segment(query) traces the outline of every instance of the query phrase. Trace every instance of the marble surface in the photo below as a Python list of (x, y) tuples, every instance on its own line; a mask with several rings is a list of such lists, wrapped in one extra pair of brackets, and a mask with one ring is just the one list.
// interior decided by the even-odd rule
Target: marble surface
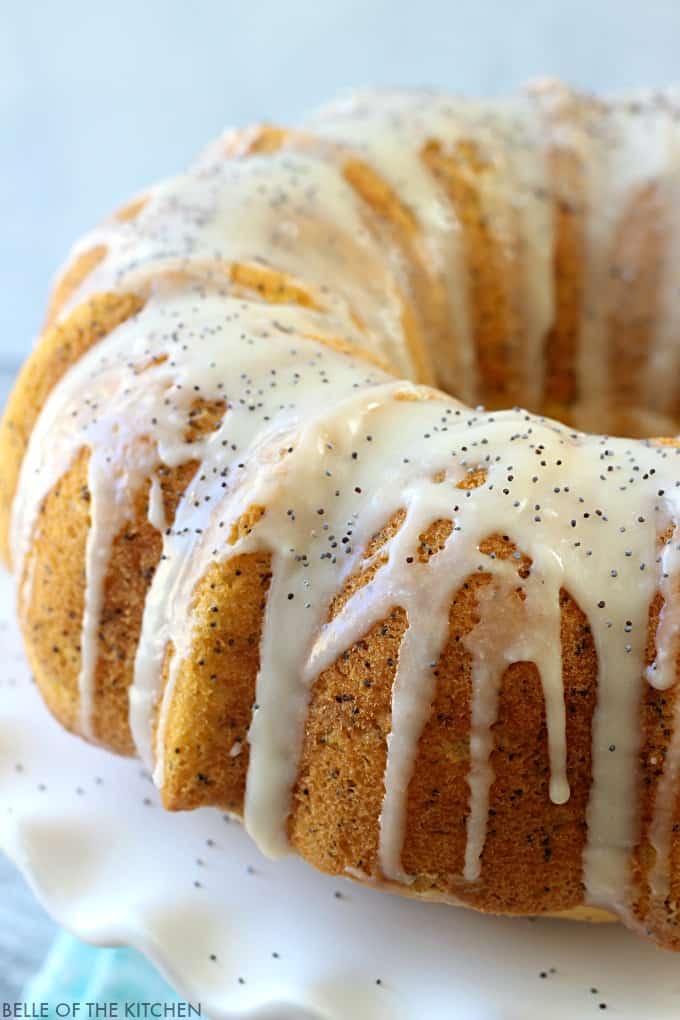
[(0, 1003), (18, 1001), (23, 987), (27, 979), (32, 976), (40, 965), (56, 932), (56, 927), (37, 903), (32, 893), (13, 865), (0, 854)]

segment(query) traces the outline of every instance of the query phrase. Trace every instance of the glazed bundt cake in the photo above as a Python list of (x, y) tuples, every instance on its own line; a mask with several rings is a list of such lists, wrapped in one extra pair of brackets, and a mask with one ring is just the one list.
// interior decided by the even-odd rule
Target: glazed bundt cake
[(680, 191), (680, 109), (668, 95), (605, 103), (547, 81), (506, 102), (473, 102), (424, 93), (361, 93), (323, 110), (297, 130), (263, 126), (225, 134), (185, 174), (145, 192), (77, 246), (53, 293), (45, 330), (22, 372), (1, 423), (1, 538), (17, 579), (19, 611), (28, 657), (46, 703), (63, 726), (118, 753), (139, 754), (153, 773), (169, 810), (214, 805), (239, 816), (265, 853), (296, 851), (320, 869), (408, 893), (507, 914), (614, 915), (667, 948), (680, 948), (680, 736), (677, 664), (680, 648), (680, 457), (674, 440), (610, 437), (675, 435), (680, 411)]

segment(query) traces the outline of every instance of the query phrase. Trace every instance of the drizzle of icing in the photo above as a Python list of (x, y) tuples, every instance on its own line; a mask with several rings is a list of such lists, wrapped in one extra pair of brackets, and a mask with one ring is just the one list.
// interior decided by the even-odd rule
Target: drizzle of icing
[[(396, 373), (413, 377), (414, 363), (404, 339), (400, 253), (365, 227), (365, 210), (336, 165), (315, 152), (283, 151), (227, 161), (218, 142), (188, 174), (156, 188), (135, 220), (110, 222), (80, 243), (76, 255), (102, 244), (107, 252), (61, 313), (100, 291), (129, 288), (150, 294), (143, 309), (85, 355), (52, 391), (31, 437), (14, 506), (12, 542), (23, 607), (30, 591), (31, 545), (43, 501), (83, 447), (89, 448), (90, 529), (87, 540), (80, 698), (82, 732), (91, 736), (98, 625), (111, 543), (132, 513), (132, 496), (150, 482), (148, 518), (163, 535), (163, 555), (148, 593), (130, 700), (131, 727), (139, 753), (163, 785), (163, 740), (179, 669), (192, 648), (192, 593), (210, 563), (255, 549), (272, 553), (272, 579), (265, 611), (244, 820), (260, 847), (276, 856), (287, 850), (287, 820), (310, 691), (318, 675), (398, 605), (408, 617), (394, 681), (379, 847), (380, 869), (387, 880), (410, 882), (401, 862), (408, 790), (436, 686), (435, 668), (447, 638), (451, 599), (472, 572), (490, 576), (478, 597), (478, 621), (465, 640), (472, 671), (470, 801), (463, 881), (477, 881), (483, 861), (497, 702), (504, 671), (515, 661), (535, 662), (543, 685), (551, 771), (549, 795), (557, 805), (569, 799), (560, 639), (560, 591), (569, 591), (589, 620), (598, 659), (598, 703), (593, 725), (593, 782), (587, 811), (588, 837), (583, 860), (586, 900), (630, 916), (630, 855), (637, 837), (639, 718), (648, 610), (657, 588), (665, 598), (649, 682), (666, 690), (674, 683), (678, 648), (678, 450), (580, 433), (522, 411), (476, 412), (436, 391), (397, 381), (362, 360), (359, 348), (384, 358)], [(642, 180), (662, 175), (670, 135), (637, 118), (627, 108), (589, 107), (570, 121), (559, 105), (574, 98), (548, 89), (510, 104), (464, 103), (428, 94), (359, 96), (319, 114), (310, 124), (318, 135), (355, 151), (380, 173), (413, 213), (434, 272), (445, 278), (457, 357), (441, 343), (432, 351), (444, 383), (474, 401), (478, 379), (460, 229), (452, 209), (419, 157), (432, 136), (452, 146), (470, 136), (497, 169), (492, 186), (479, 181), (481, 208), (502, 236), (514, 215), (521, 221), (527, 401), (540, 405), (542, 342), (553, 320), (552, 238), (545, 147), (548, 140), (577, 151), (588, 170), (589, 229), (586, 247), (587, 276), (577, 369), (584, 411), (599, 414), (611, 396), (603, 365), (606, 306), (601, 303), (618, 215)], [(672, 806), (680, 768), (680, 720), (675, 722), (650, 837), (658, 855), (650, 879), (656, 898), (667, 893)], [(237, 298), (230, 269), (236, 264), (265, 267), (302, 282), (313, 298), (313, 309)], [(406, 514), (374, 576), (330, 619), (331, 600), (360, 563), (372, 536), (399, 510)], [(201, 464), (168, 528), (157, 469), (191, 461)], [(227, 400), (227, 414), (217, 430), (189, 445), (184, 434), (195, 394), (209, 400)], [(501, 531), (530, 562), (526, 574), (479, 551), (485, 539)], [(444, 547), (423, 563), (415, 555), (420, 534), (441, 518), (454, 525)], [(228, 543), (232, 526), (253, 505), (266, 511), (248, 535)], [(655, 573), (656, 541), (670, 520), (676, 529)], [(462, 493), (455, 486), (476, 465), (486, 472), (483, 483)], [(321, 337), (341, 338), (349, 350), (330, 348)], [(169, 645), (174, 649), (163, 686), (163, 667)], [(662, 325), (659, 344), (671, 343)]]
[[(329, 400), (384, 374), (366, 370), (366, 363), (316, 343), (291, 340), (290, 327), (319, 333), (330, 327), (335, 333), (341, 325), (310, 310), (278, 307), (274, 323), (262, 305), (182, 289), (150, 298), (143, 310), (80, 359), (52, 394), (39, 418), (23, 467), (13, 514), (12, 545), (18, 572), (25, 559), (42, 502), (84, 445), (90, 449), (88, 480), (91, 514), (86, 553), (86, 584), (80, 681), (82, 726), (91, 734), (92, 689), (97, 652), (97, 632), (105, 574), (114, 538), (132, 514), (132, 498), (161, 463), (172, 467), (216, 452), (210, 482), (220, 491), (230, 471), (238, 479), (240, 463), (262, 427), (286, 428), (319, 402), (313, 385), (304, 385), (309, 373)], [(165, 536), (164, 560), (159, 572), (164, 577), (190, 550), (201, 517), (195, 504), (199, 502), (207, 519), (212, 509), (206, 481), (196, 481), (180, 507), (174, 529)], [(227, 426), (199, 442), (187, 443), (185, 434), (196, 393), (219, 399), (225, 394), (246, 394), (246, 399), (233, 397)], [(151, 487), (149, 517), (159, 531), (164, 521), (157, 477)], [(187, 298), (196, 302), (190, 325), (185, 322)], [(156, 354), (166, 354), (147, 366), (150, 341)], [(147, 647), (145, 631), (139, 645)], [(156, 642), (167, 636), (155, 633)]]
[(443, 336), (428, 336), (440, 384), (471, 404), (477, 399), (476, 351), (466, 284), (466, 253), (461, 228), (454, 211), (422, 159), (422, 150), (430, 139), (444, 139), (449, 150), (472, 137), (481, 159), (497, 169), (488, 181), (484, 171), (476, 177), (481, 216), (494, 224), (495, 232), (510, 245), (512, 236), (511, 217), (518, 215), (525, 272), (519, 301), (523, 307), (526, 399), (530, 405), (539, 406), (541, 390), (541, 348), (553, 315), (552, 239), (544, 130), (534, 102), (525, 97), (500, 101), (464, 101), (425, 90), (421, 92), (382, 91), (358, 92), (321, 110), (309, 123), (317, 134), (343, 143), (367, 159), (403, 200), (422, 229), (429, 266), (444, 279), (448, 296), (447, 309), (449, 319)]

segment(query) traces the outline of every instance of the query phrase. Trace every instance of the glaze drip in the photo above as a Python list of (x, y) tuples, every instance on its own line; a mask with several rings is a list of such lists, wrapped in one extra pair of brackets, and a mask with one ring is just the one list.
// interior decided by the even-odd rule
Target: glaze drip
[[(643, 184), (663, 176), (677, 144), (666, 106), (647, 98), (645, 123), (632, 104), (595, 104), (548, 82), (510, 103), (472, 103), (426, 93), (359, 94), (318, 113), (299, 133), (226, 135), (211, 146), (189, 173), (152, 189), (136, 218), (112, 220), (80, 242), (75, 258), (102, 247), (104, 254), (60, 311), (60, 322), (92, 295), (121, 290), (144, 296), (144, 306), (84, 355), (52, 390), (31, 437), (13, 510), (12, 546), (24, 614), (35, 567), (31, 551), (45, 500), (83, 449), (88, 451), (89, 532), (87, 537), (79, 692), (80, 731), (92, 738), (99, 628), (111, 548), (145, 492), (148, 520), (162, 536), (162, 555), (148, 590), (130, 695), (130, 726), (138, 752), (162, 788), (166, 778), (165, 741), (179, 674), (196, 634), (196, 589), (208, 568), (248, 552), (265, 552), (272, 558), (251, 724), (244, 822), (262, 850), (275, 856), (288, 851), (288, 823), (310, 697), (319, 676), (397, 607), (407, 619), (393, 680), (376, 877), (408, 885), (417, 879), (403, 865), (409, 790), (435, 696), (453, 600), (471, 576), (481, 575), (474, 625), (464, 639), (472, 690), (465, 859), (460, 888), (483, 882), (497, 709), (506, 671), (515, 663), (534, 663), (543, 689), (550, 771), (545, 794), (558, 806), (569, 801), (560, 599), (567, 592), (586, 616), (597, 654), (597, 692), (583, 877), (585, 900), (632, 921), (636, 897), (630, 861), (639, 838), (640, 706), (647, 682), (665, 691), (674, 687), (680, 642), (678, 615), (680, 452), (674, 445), (586, 434), (529, 411), (471, 409), (483, 393), (480, 324), (469, 261), (475, 238), (514, 267), (506, 323), (496, 361), (510, 360), (524, 401), (540, 409), (545, 382), (544, 345), (556, 315), (553, 276), (555, 225), (551, 153), (568, 151), (585, 169), (585, 193), (559, 198), (582, 202), (590, 212), (582, 255), (587, 269), (573, 366), (576, 413), (605, 429), (614, 396), (608, 365), (610, 307), (607, 286), (619, 217)], [(666, 900), (673, 810), (680, 769), (680, 722), (676, 722), (658, 789), (650, 838), (657, 855), (649, 877), (654, 903)], [(661, 290), (664, 312), (649, 359), (651, 380), (674, 345), (677, 299), (668, 270)], [(197, 467), (171, 521), (164, 506), (161, 471), (191, 463)], [(195, 401), (219, 402), (225, 413), (212, 430), (190, 440), (187, 431)], [(663, 597), (654, 663), (644, 668), (650, 604), (658, 591)], [(445, 542), (426, 559), (417, 553), (424, 532), (441, 520), (451, 524)], [(673, 400), (668, 392), (659, 407), (633, 408), (644, 422), (668, 424)], [(399, 514), (400, 524), (379, 554), (366, 561), (371, 540)], [(373, 576), (336, 607), (336, 595), (370, 562)], [(508, 560), (486, 552), (486, 541), (499, 534), (514, 547)], [(439, 382), (468, 403), (421, 384), (431, 360)], [(237, 758), (243, 746), (236, 740), (224, 753)], [(463, 206), (474, 187), (474, 216)]]

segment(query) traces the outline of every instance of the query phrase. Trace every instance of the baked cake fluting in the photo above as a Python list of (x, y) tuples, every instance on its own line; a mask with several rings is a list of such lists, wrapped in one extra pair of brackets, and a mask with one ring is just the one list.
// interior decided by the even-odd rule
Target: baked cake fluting
[(429, 93), (360, 93), (323, 110), (298, 129), (261, 126), (228, 133), (211, 145), (187, 174), (151, 188), (78, 244), (56, 287), (45, 328), (15, 387), (0, 429), (1, 520), (5, 553), (17, 576), (19, 613), (29, 659), (45, 701), (64, 727), (122, 754), (140, 754), (171, 810), (215, 805), (239, 815), (265, 853), (296, 851), (320, 869), (404, 892), (506, 914), (614, 915), (667, 948), (680, 948), (680, 721), (676, 687), (680, 634), (680, 455), (675, 440), (613, 438), (609, 435), (674, 435), (679, 407), (680, 126), (674, 98), (656, 94), (609, 104), (546, 81), (513, 100), (474, 103)]

